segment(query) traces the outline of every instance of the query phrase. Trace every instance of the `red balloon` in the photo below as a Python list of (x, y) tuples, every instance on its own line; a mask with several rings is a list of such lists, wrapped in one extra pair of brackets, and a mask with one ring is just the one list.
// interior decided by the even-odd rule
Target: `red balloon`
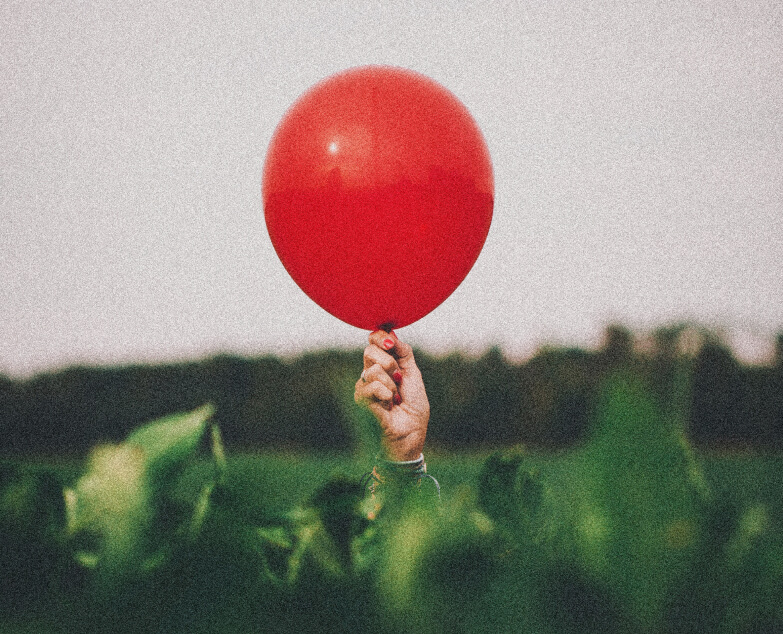
[(491, 161), (482, 134), (465, 106), (454, 95), (428, 77), (406, 70), (381, 65), (348, 69), (317, 84), (296, 101), (278, 125), (269, 147), (263, 173), (263, 195), (266, 225), (275, 250), (292, 278), (311, 299), (337, 318), (365, 330), (398, 328), (413, 323), (441, 304), (465, 278), (480, 253), (491, 224), (494, 191)]

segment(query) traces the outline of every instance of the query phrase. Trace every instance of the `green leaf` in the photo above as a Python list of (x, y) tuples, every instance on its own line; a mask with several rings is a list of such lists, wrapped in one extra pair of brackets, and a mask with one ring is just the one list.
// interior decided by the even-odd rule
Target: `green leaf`
[(520, 514), (519, 501), (514, 494), (519, 471), (524, 458), (521, 450), (508, 450), (492, 454), (485, 462), (480, 473), (477, 484), (478, 504), (492, 519), (506, 525), (510, 524), (514, 526), (518, 524)]
[(603, 387), (596, 414), (594, 435), (579, 458), (577, 466), (594, 500), (595, 514), (582, 517), (579, 543), (594, 571), (612, 583), (620, 594), (624, 595), (641, 625), (649, 629), (656, 629), (669, 587), (689, 569), (694, 555), (701, 524), (700, 510), (706, 486), (698, 464), (682, 433), (682, 423), (674, 408), (661, 406), (647, 385), (629, 373), (621, 372), (609, 378)]
[(143, 559), (145, 549), (144, 538), (153, 521), (153, 501), (146, 478), (144, 453), (141, 448), (131, 445), (97, 447), (91, 454), (87, 472), (79, 479), (74, 487), (65, 490), (65, 498), (68, 534), (72, 537), (77, 561), (89, 567), (96, 567), (100, 564), (114, 572), (132, 568), (135, 560)]
[(194, 539), (201, 530), (210, 507), (211, 495), (224, 470), (225, 461), (219, 430), (212, 425), (212, 449), (215, 466), (214, 472), (188, 500), (175, 499), (173, 493), (177, 486), (178, 478), (198, 449), (213, 410), (210, 404), (192, 412), (172, 415), (144, 425), (130, 434), (123, 444), (96, 447), (91, 453), (86, 471), (73, 487), (64, 491), (68, 534), (71, 538), (76, 560), (86, 567), (97, 568), (112, 578), (118, 578), (128, 573), (151, 570), (163, 564), (179, 539)]
[[(214, 412), (214, 408), (210, 403), (191, 412), (175, 414), (149, 423), (132, 432), (126, 440), (124, 444), (142, 448), (146, 462), (146, 469), (152, 478), (164, 478), (169, 476), (188, 459), (198, 446), (209, 420)], [(222, 455), (222, 444), (219, 449)]]
[(521, 449), (515, 448), (491, 455), (486, 461), (479, 476), (477, 488), (479, 507), (501, 526), (511, 530), (518, 539), (539, 541), (543, 536), (542, 532), (548, 494), (541, 478), (539, 470), (525, 465), (524, 455)]
[[(523, 627), (516, 629), (501, 629), (490, 622), (497, 616), (508, 617), (505, 608), (511, 598), (506, 587), (500, 595), (493, 592), (494, 581), (500, 577), (500, 567), (506, 544), (498, 539), (493, 521), (477, 509), (468, 494), (454, 498), (441, 515), (419, 508), (392, 519), (384, 527), (382, 555), (377, 567), (379, 593), (384, 597), (385, 616), (394, 631), (528, 631)], [(492, 605), (492, 615), (485, 610)]]

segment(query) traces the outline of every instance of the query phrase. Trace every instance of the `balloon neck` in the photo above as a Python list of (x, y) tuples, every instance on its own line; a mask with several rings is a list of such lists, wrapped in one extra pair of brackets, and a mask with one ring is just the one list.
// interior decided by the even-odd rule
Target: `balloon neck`
[(377, 329), (382, 330), (388, 333), (392, 331), (395, 326), (394, 322), (385, 322), (385, 323), (378, 325)]

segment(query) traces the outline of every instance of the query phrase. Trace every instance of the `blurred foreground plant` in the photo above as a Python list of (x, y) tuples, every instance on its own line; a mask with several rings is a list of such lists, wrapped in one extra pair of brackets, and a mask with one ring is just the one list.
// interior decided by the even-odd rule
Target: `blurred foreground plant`
[[(68, 579), (80, 572), (95, 583), (58, 590), (45, 601), (0, 601), (0, 630), (3, 609), (17, 617), (29, 607), (63, 626), (49, 631), (98, 632), (404, 632), (532, 632), (538, 634), (649, 632), (772, 632), (783, 628), (783, 530), (780, 504), (737, 496), (731, 503), (722, 497), (686, 438), (687, 375), (674, 375), (675, 390), (667, 400), (630, 371), (618, 371), (602, 387), (592, 414), (592, 434), (583, 447), (545, 458), (514, 447), (487, 458), (475, 485), (451, 490), (440, 507), (434, 494), (392, 495), (377, 519), (371, 521), (358, 477), (332, 476), (291, 510), (250, 509), (250, 498), (263, 507), (263, 494), (290, 481), (286, 476), (305, 465), (301, 460), (281, 460), (252, 496), (226, 472), (222, 446), (209, 406), (148, 423), (120, 444), (95, 448), (81, 477), (61, 495), (62, 481), (48, 472), (4, 467), (0, 474), (0, 549), (4, 586), (21, 598), (53, 577)], [(368, 426), (361, 444), (363, 456), (374, 443)], [(199, 458), (201, 445), (209, 444), (209, 460)], [(34, 566), (38, 574), (24, 576)]]
[(151, 570), (161, 565), (169, 556), (179, 541), (192, 539), (198, 534), (207, 512), (213, 490), (222, 477), (225, 460), (219, 433), (216, 426), (211, 427), (211, 447), (214, 469), (212, 477), (202, 485), (197, 495), (184, 501), (176, 497), (178, 479), (192, 460), (193, 455), (208, 427), (214, 409), (208, 405), (189, 413), (173, 415), (145, 425), (134, 431), (122, 444), (99, 446), (91, 452), (86, 472), (73, 487), (65, 489), (67, 532), (75, 547), (75, 556), (83, 566), (104, 572), (104, 581), (111, 582), (128, 574)]

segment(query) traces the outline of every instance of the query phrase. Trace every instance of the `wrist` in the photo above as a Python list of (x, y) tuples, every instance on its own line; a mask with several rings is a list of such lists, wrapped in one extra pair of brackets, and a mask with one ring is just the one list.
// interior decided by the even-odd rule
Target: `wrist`
[(388, 461), (395, 462), (405, 462), (417, 460), (422, 454), (424, 445), (423, 438), (419, 438), (412, 434), (407, 436), (394, 439), (386, 438), (382, 438), (380, 457)]
[(434, 485), (439, 500), (440, 498), (440, 486), (437, 480), (427, 473), (427, 466), (422, 452), (417, 458), (403, 461), (390, 461), (380, 455), (376, 457), (374, 468), (370, 475), (371, 479), (385, 488), (390, 484), (393, 491), (401, 492), (411, 490), (420, 486), (423, 479), (430, 479)]
[(426, 465), (422, 452), (415, 459), (407, 460), (390, 460), (382, 455), (376, 456), (374, 471), (380, 481), (418, 481), (426, 472)]

